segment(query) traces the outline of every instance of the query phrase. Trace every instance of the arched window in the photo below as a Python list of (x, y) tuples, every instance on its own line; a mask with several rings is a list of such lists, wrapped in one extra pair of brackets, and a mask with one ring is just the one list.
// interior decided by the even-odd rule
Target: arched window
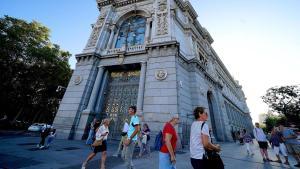
[(133, 16), (123, 22), (120, 28), (117, 40), (115, 46), (115, 48), (120, 48), (125, 45), (128, 47), (138, 45), (140, 45), (144, 43), (145, 30), (146, 24), (146, 20), (144, 17), (140, 16)]

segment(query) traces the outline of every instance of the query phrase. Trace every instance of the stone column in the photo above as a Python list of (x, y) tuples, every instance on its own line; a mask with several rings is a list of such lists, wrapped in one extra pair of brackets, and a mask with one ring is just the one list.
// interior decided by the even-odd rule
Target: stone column
[(143, 61), (141, 63), (141, 69), (139, 83), (138, 95), (137, 102), (137, 112), (139, 113), (143, 111), (143, 104), (144, 92), (145, 86), (146, 70), (146, 63), (147, 62)]
[(115, 27), (114, 25), (111, 29), (111, 31), (108, 43), (107, 44), (106, 50), (107, 48), (107, 50), (111, 48), (113, 40), (115, 33)]
[(83, 111), (87, 112), (85, 111), (93, 112), (94, 110), (94, 106), (97, 98), (96, 98), (99, 91), (100, 85), (101, 80), (103, 75), (104, 69), (105, 68), (101, 65), (99, 66), (98, 67), (98, 71), (96, 79), (94, 83), (94, 84), (91, 95), (89, 101), (87, 108)]
[(145, 43), (148, 43), (150, 35), (150, 28), (151, 18), (147, 18), (146, 25), (145, 38)]
[(98, 71), (97, 75), (92, 91), (87, 108), (86, 109), (82, 111), (79, 122), (74, 138), (77, 139), (83, 139), (83, 137), (86, 126), (91, 120), (95, 115), (94, 107), (97, 99), (97, 95), (99, 91), (99, 89), (101, 85), (101, 80), (104, 73), (104, 67), (102, 66), (98, 66)]

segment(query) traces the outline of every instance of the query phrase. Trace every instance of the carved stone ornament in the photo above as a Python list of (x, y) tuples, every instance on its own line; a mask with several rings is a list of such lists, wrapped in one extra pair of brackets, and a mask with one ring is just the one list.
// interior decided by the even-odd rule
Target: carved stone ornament
[(79, 75), (75, 77), (73, 81), (75, 85), (79, 85), (82, 81), (83, 80), (82, 76), (79, 76)]
[(92, 47), (96, 45), (99, 34), (104, 22), (106, 13), (104, 11), (103, 15), (101, 15), (98, 19), (96, 23), (93, 27), (93, 30), (88, 44), (87, 47)]
[(168, 18), (167, 1), (165, 0), (159, 0), (158, 3), (157, 19), (157, 30), (156, 34), (159, 35), (163, 35), (168, 34), (168, 20), (167, 16)]
[(158, 69), (160, 70), (156, 70), (155, 73), (155, 78), (158, 80), (162, 80), (166, 79), (167, 75), (167, 70), (163, 69)]

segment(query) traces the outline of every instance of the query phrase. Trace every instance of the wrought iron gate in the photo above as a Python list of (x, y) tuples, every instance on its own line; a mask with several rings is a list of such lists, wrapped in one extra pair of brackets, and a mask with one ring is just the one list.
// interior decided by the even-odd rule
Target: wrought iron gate
[(110, 137), (114, 139), (119, 139), (122, 131), (124, 119), (127, 118), (129, 121), (128, 108), (129, 106), (138, 104), (137, 103), (138, 90), (139, 84), (140, 70), (136, 70), (132, 71), (120, 71), (110, 72), (109, 77), (107, 88), (105, 94), (105, 98), (104, 105), (102, 113), (107, 117), (107, 116), (112, 119), (109, 129), (110, 129)]

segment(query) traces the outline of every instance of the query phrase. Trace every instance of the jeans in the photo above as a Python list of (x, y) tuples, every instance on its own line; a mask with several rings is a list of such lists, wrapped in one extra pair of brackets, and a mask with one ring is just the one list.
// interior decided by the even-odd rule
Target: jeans
[(171, 162), (170, 155), (169, 153), (165, 153), (159, 152), (159, 169), (176, 169), (176, 168), (175, 164), (172, 164)]
[(130, 144), (125, 147), (125, 164), (127, 169), (131, 169), (133, 165), (132, 159), (135, 146), (136, 146), (136, 141), (131, 141)]

